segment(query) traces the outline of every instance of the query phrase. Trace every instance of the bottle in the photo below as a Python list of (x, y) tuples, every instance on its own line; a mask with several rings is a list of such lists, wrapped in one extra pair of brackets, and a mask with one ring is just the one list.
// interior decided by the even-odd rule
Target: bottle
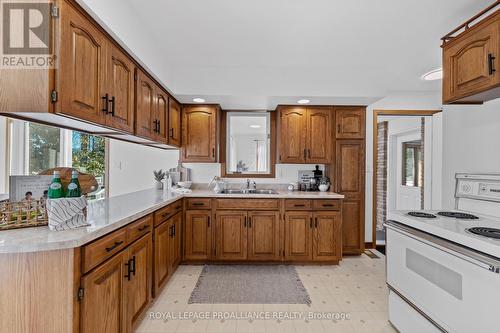
[(60, 177), (60, 172), (58, 171), (54, 171), (52, 181), (50, 185), (49, 184), (48, 194), (48, 198), (53, 199), (59, 198), (63, 197), (63, 190), (62, 183)]
[(80, 197), (81, 195), (81, 188), (78, 179), (78, 172), (75, 170), (73, 170), (70, 182), (68, 185), (66, 196), (69, 197)]

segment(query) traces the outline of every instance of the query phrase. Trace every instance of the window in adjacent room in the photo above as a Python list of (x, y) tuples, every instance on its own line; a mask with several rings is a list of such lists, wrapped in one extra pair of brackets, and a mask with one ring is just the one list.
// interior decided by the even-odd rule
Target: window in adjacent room
[(402, 185), (405, 186), (417, 187), (421, 187), (423, 183), (423, 159), (421, 145), (421, 141), (419, 140), (417, 141), (413, 141), (403, 142), (402, 147), (402, 160), (403, 164), (402, 177)]

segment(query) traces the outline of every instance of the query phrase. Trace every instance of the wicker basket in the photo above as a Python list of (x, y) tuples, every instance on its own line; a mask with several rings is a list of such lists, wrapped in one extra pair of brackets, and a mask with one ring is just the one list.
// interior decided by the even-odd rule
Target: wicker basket
[(45, 207), (45, 200), (30, 200), (32, 201), (10, 202), (8, 201), (0, 202), (0, 230), (5, 230), (29, 227), (44, 226), (48, 226), (48, 219)]

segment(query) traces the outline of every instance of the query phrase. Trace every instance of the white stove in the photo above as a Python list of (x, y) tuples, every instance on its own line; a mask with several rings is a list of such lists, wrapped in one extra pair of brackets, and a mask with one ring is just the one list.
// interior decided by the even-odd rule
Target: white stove
[(442, 210), (434, 211), (399, 211), (389, 212), (386, 224), (387, 283), (390, 289), (389, 300), (389, 319), (400, 332), (498, 332), (498, 310), (497, 305), (500, 298), (500, 175), (456, 174), (456, 208), (451, 211)]

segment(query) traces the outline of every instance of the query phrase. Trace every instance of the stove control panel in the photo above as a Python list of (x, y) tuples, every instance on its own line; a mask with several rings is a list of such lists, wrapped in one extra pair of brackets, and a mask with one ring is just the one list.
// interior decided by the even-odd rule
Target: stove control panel
[(497, 201), (500, 202), (500, 176), (494, 175), (473, 175), (477, 177), (471, 177), (471, 175), (465, 175), (461, 177), (457, 174), (456, 198), (467, 198), (479, 200)]

